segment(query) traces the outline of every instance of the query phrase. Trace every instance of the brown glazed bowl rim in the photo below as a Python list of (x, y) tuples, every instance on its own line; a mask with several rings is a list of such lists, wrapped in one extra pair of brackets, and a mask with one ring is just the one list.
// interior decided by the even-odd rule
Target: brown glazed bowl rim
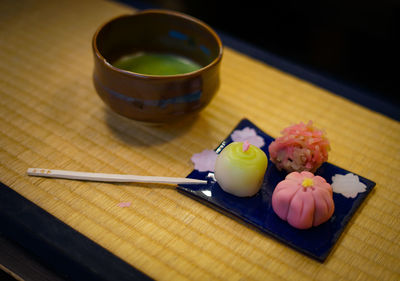
[[(133, 14), (126, 14), (117, 16), (107, 21), (98, 27), (93, 37), (92, 42), (92, 47), (95, 54), (100, 61), (107, 67), (112, 70), (127, 76), (136, 78), (151, 79), (159, 80), (157, 79), (167, 79), (186, 78), (197, 75), (205, 70), (210, 68), (219, 63), (222, 58), (223, 50), (223, 46), (221, 40), (215, 31), (207, 24), (200, 20), (196, 18), (180, 12), (170, 10), (162, 9), (148, 9), (146, 10), (140, 11)], [(219, 53), (213, 61), (197, 70), (190, 72), (181, 74), (169, 75), (151, 75), (138, 73), (125, 70), (115, 67), (105, 59), (98, 49), (97, 45), (97, 41), (98, 35), (103, 28), (112, 22), (125, 17), (132, 17), (144, 14), (160, 14), (169, 15), (182, 18), (196, 23), (204, 28), (213, 36), (216, 41), (218, 45)]]

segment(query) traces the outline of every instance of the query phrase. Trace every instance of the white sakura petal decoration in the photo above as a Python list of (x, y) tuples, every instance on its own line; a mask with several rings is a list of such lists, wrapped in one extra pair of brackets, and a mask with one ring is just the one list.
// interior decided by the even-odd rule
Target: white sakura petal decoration
[(194, 164), (194, 168), (200, 172), (204, 172), (209, 171), (213, 172), (214, 170), (215, 162), (217, 157), (217, 153), (213, 150), (204, 150), (200, 153), (194, 154), (191, 158), (191, 160)]
[(243, 128), (245, 129), (239, 130), (235, 130), (231, 135), (232, 140), (236, 142), (243, 142), (247, 140), (249, 143), (260, 148), (261, 147), (265, 145), (264, 139), (256, 133), (255, 129), (247, 127)]
[(363, 183), (359, 181), (359, 177), (358, 176), (351, 173), (347, 173), (349, 174), (343, 175), (337, 174), (332, 177), (332, 182), (331, 187), (332, 185), (333, 192), (341, 194), (347, 198), (355, 198), (358, 194), (366, 191), (366, 185)]

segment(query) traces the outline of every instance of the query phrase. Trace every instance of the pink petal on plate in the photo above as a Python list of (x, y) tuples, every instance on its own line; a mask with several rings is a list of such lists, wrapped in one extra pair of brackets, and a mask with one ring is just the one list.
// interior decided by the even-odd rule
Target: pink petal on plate
[(215, 162), (217, 157), (217, 153), (213, 150), (205, 150), (200, 153), (194, 154), (191, 159), (191, 160), (194, 164), (194, 168), (200, 172), (210, 171), (213, 172), (214, 170)]
[(126, 207), (130, 207), (131, 206), (131, 202), (120, 202), (117, 206), (122, 208)]
[(236, 142), (242, 142), (247, 141), (251, 144), (260, 148), (261, 147), (265, 145), (264, 139), (256, 133), (255, 129), (247, 127), (243, 128), (245, 129), (239, 130), (235, 130), (231, 135), (232, 140)]

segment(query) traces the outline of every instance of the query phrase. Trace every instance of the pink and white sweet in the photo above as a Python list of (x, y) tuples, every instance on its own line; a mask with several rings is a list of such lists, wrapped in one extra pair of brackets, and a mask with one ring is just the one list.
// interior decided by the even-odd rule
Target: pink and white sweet
[(332, 189), (331, 185), (323, 178), (315, 175), (307, 171), (300, 172), (293, 172), (287, 175), (285, 179), (278, 184), (275, 189), (272, 196), (272, 206), (274, 211), (281, 219), (286, 221), (292, 226), (299, 229), (307, 229), (321, 224), (329, 220), (333, 214), (334, 210), (334, 205)]
[(315, 172), (324, 162), (328, 160), (328, 153), (330, 149), (330, 144), (324, 132), (314, 127), (311, 120), (307, 124), (301, 123), (290, 126), (286, 128), (281, 132), (282, 136), (277, 138), (270, 144), (269, 148), (270, 159), (276, 166), (280, 170), (284, 169), (288, 172), (299, 171), (297, 172), (306, 171)]

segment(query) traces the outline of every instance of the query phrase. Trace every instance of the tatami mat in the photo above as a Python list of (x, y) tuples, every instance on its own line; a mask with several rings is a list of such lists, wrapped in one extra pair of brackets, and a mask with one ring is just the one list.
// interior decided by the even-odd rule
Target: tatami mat
[[(235, 51), (225, 47), (221, 71), (221, 88), (212, 103), (194, 119), (161, 127), (142, 126), (109, 111), (96, 94), (91, 79), (93, 64), (91, 49), (91, 38), (97, 27), (106, 20), (117, 15), (134, 12), (130, 8), (108, 1), (15, 1), (7, 0), (0, 3), (0, 181), (146, 274), (159, 280), (400, 280), (400, 194), (399, 187), (400, 167), (400, 124), (395, 121)], [(273, 136), (277, 136), (282, 128), (297, 122), (312, 120), (317, 126), (325, 129), (331, 142), (330, 162), (375, 181), (377, 185), (350, 223), (325, 263), (319, 263), (179, 193), (172, 187), (167, 188), (157, 185), (95, 183), (27, 177), (25, 173), (28, 167), (39, 167), (102, 172), (185, 177), (193, 168), (189, 158), (196, 152), (215, 148), (244, 116)], [(119, 202), (133, 202), (129, 208), (118, 207)]]

